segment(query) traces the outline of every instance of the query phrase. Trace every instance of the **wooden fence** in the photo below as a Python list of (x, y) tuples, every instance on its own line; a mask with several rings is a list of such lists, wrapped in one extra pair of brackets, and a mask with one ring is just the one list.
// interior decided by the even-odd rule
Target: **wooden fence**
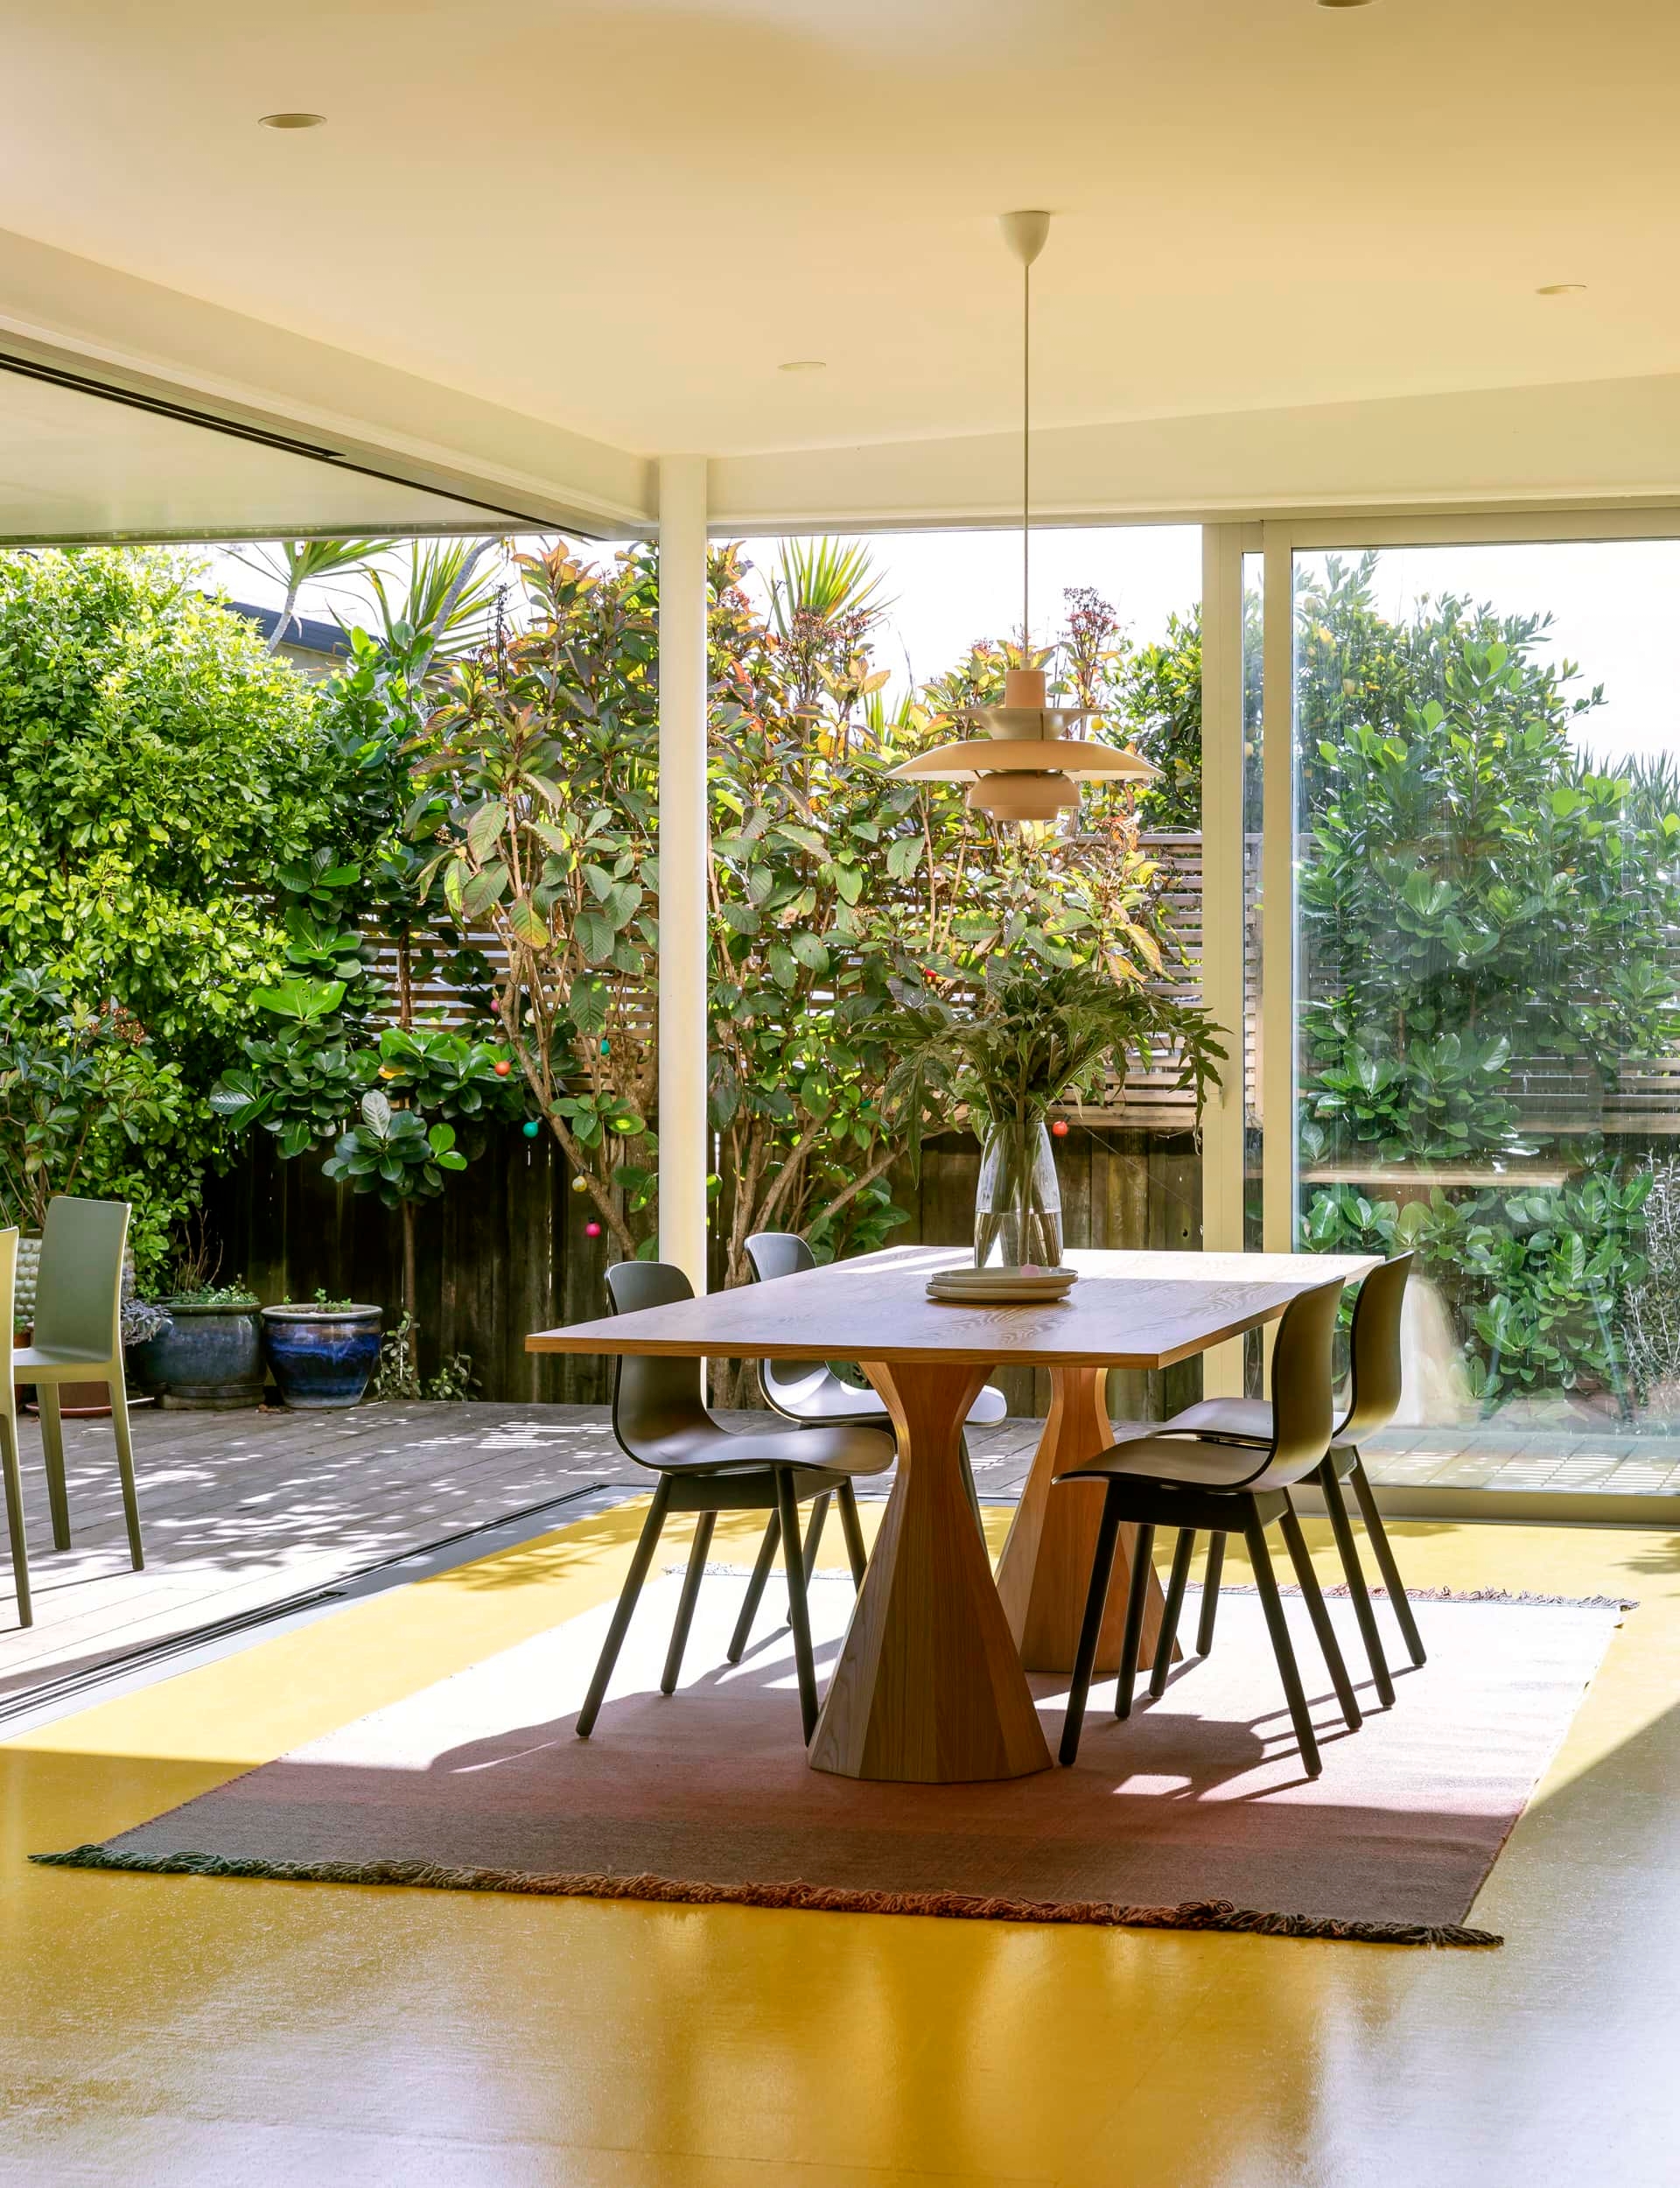
[[(419, 1214), (416, 1245), (422, 1372), (455, 1352), (469, 1353), (485, 1399), (603, 1401), (608, 1392), (604, 1364), (587, 1359), (528, 1356), (522, 1348), (526, 1332), (605, 1313), (604, 1273), (611, 1241), (587, 1238), (588, 1197), (570, 1191), (564, 1161), (550, 1138), (532, 1141), (510, 1128)], [(401, 1221), (375, 1200), (327, 1181), (312, 1158), (282, 1162), (269, 1134), (255, 1134), (238, 1168), (212, 1183), (206, 1199), (207, 1228), (220, 1249), (223, 1279), (243, 1273), (264, 1301), (346, 1296), (382, 1305), (394, 1322), (400, 1298)], [(1200, 1237), (1200, 1158), (1188, 1134), (1076, 1126), (1056, 1148), (1069, 1245), (1194, 1249)], [(904, 1175), (892, 1180), (896, 1200), (911, 1216), (894, 1243), (970, 1244), (980, 1153), (971, 1136), (948, 1135), (928, 1142), (919, 1186)], [(1199, 1371), (1193, 1363), (1161, 1377), (1116, 1376), (1114, 1402), (1131, 1417), (1148, 1418), (1199, 1396)], [(1003, 1378), (1012, 1412), (1042, 1413), (1048, 1394), (1045, 1377), (1018, 1371)]]

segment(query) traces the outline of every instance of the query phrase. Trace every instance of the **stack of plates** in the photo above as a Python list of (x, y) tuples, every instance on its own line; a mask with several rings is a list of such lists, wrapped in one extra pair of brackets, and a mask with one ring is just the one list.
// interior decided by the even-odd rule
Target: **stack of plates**
[(1077, 1272), (1071, 1267), (998, 1266), (981, 1268), (960, 1266), (941, 1271), (929, 1280), (927, 1288), (929, 1299), (947, 1303), (984, 1305), (1000, 1303), (1045, 1303), (1061, 1299), (1077, 1280)]

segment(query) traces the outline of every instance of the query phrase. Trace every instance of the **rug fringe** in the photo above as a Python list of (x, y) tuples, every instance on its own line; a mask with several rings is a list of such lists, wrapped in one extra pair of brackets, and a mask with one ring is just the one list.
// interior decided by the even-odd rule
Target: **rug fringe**
[(1498, 1933), (1463, 1925), (1351, 1921), (1242, 1908), (1224, 1900), (1191, 1901), (1171, 1906), (1135, 1906), (1107, 1902), (1046, 1902), (945, 1892), (891, 1892), (788, 1883), (732, 1885), (686, 1882), (648, 1876), (550, 1876), (410, 1862), (285, 1862), (200, 1854), (145, 1855), (88, 1844), (64, 1852), (29, 1856), (38, 1866), (225, 1878), (430, 1889), (705, 1905), (738, 1905), (808, 1911), (846, 1912), (1162, 1930), (1211, 1931), (1310, 1939), (1416, 1946), (1492, 1947), (1505, 1942)]
[[(1637, 1599), (1602, 1595), (1579, 1596), (1509, 1590), (1502, 1588), (1457, 1588), (1446, 1587), (1407, 1588), (1410, 1600), (1449, 1603), (1498, 1603), (1508, 1605), (1629, 1610), (1639, 1608)], [(707, 1563), (704, 1576), (742, 1580), (751, 1577), (752, 1567), (730, 1563)], [(818, 1567), (810, 1576), (812, 1582), (828, 1581), (856, 1587), (849, 1568)], [(1258, 1592), (1251, 1582), (1224, 1581), (1222, 1595), (1252, 1595)], [(1321, 1592), (1327, 1598), (1348, 1598), (1351, 1592), (1345, 1581), (1323, 1585)], [(679, 1561), (663, 1567), (667, 1578), (685, 1574), (687, 1567)], [(1284, 1596), (1299, 1596), (1298, 1584), (1280, 1582), (1278, 1592)], [(1373, 1601), (1387, 1601), (1388, 1590), (1376, 1584), (1368, 1589)], [(1200, 1593), (1200, 1581), (1188, 1582), (1188, 1592)]]
[[(1552, 1595), (1527, 1591), (1515, 1591), (1495, 1587), (1468, 1588), (1410, 1587), (1406, 1591), (1410, 1600), (1448, 1603), (1495, 1603), (1526, 1607), (1574, 1608), (1628, 1611), (1639, 1608), (1638, 1600), (1602, 1595), (1585, 1596)], [(1254, 1595), (1258, 1592), (1253, 1583), (1222, 1582), (1221, 1595)], [(1322, 1585), (1321, 1593), (1327, 1598), (1348, 1598), (1351, 1592), (1346, 1581)], [(1368, 1588), (1372, 1601), (1387, 1601), (1389, 1591), (1380, 1585)], [(1279, 1583), (1278, 1593), (1286, 1596), (1299, 1596), (1299, 1585)], [(1191, 1581), (1186, 1592), (1200, 1592), (1200, 1582)]]

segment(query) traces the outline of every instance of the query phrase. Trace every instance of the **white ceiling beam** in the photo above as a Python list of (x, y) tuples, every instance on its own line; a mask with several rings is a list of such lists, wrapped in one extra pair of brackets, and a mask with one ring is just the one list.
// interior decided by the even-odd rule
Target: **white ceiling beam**
[(611, 536), (651, 530), (657, 508), (649, 460), (536, 418), (8, 232), (0, 231), (0, 356), (59, 376), (79, 376), (146, 403), (170, 406), (257, 435), (315, 451), (353, 468), (477, 504), (539, 528)]
[[(1045, 522), (1238, 521), (1348, 507), (1407, 512), (1674, 501), (1680, 494), (1680, 375), (1671, 375), (1041, 430), (1033, 435), (1034, 517)], [(711, 526), (718, 535), (1018, 523), (1019, 437), (994, 435), (715, 458), (710, 467)]]

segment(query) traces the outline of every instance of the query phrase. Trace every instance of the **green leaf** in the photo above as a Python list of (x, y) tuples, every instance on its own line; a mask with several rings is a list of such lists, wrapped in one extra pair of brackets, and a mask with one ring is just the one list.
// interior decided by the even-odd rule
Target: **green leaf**
[(890, 843), (887, 848), (886, 864), (889, 877), (898, 880), (908, 880), (916, 873), (923, 859), (925, 845), (921, 837), (900, 837)]
[(250, 998), (256, 1007), (301, 1024), (316, 1023), (335, 1012), (343, 999), (346, 985), (341, 980), (321, 981), (298, 976), (289, 978), (275, 985), (256, 988)]
[(551, 938), (548, 926), (528, 899), (519, 898), (510, 906), (508, 913), (509, 925), (516, 939), (528, 947), (540, 950), (548, 946)]
[(589, 963), (600, 963), (610, 957), (614, 944), (614, 931), (609, 921), (598, 912), (583, 911), (578, 914), (573, 930), (578, 944)]
[(481, 862), (487, 859), (499, 840), (508, 820), (508, 809), (501, 800), (492, 799), (479, 808), (472, 815), (467, 828), (467, 846), (472, 857)]

